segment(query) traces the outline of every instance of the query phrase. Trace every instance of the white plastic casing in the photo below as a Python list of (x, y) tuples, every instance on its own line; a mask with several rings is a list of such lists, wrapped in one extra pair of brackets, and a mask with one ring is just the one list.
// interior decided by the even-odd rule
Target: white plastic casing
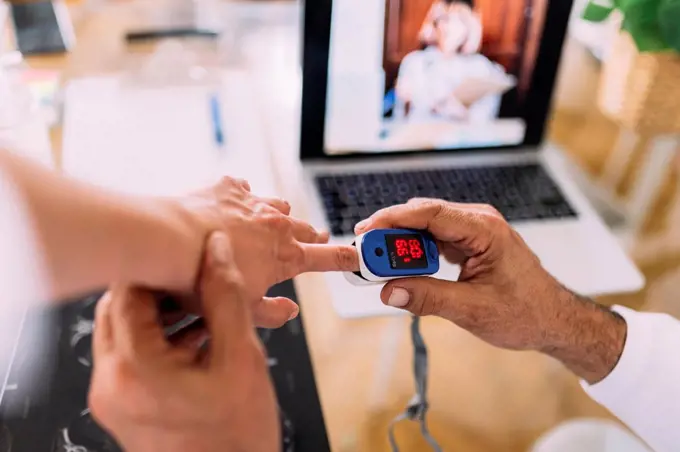
[(354, 246), (356, 247), (358, 255), (361, 275), (364, 279), (361, 278), (352, 272), (345, 272), (344, 275), (348, 282), (356, 286), (375, 285), (395, 279), (404, 278), (404, 276), (385, 277), (381, 277), (374, 274), (369, 270), (365, 263), (362, 252), (362, 244), (365, 233), (355, 237)]

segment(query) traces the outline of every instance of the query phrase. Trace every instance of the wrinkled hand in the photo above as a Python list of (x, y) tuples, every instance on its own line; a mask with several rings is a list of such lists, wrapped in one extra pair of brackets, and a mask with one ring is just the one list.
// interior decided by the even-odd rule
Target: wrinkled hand
[(133, 452), (225, 451), (270, 452), (280, 448), (280, 427), (274, 394), (261, 344), (255, 334), (251, 318), (249, 292), (245, 290), (242, 276), (234, 264), (234, 257), (226, 237), (218, 233), (211, 236), (199, 288), (209, 338), (209, 347), (199, 347), (205, 337), (202, 331), (192, 331), (170, 343), (164, 336), (154, 296), (150, 292), (139, 289), (117, 288), (105, 295), (98, 305), (93, 343), (94, 369), (89, 399), (91, 413), (112, 435), (124, 449)]
[(497, 211), (489, 206), (456, 204), (435, 200), (413, 200), (407, 204), (391, 207), (377, 213), (364, 224), (360, 224), (362, 232), (377, 228), (402, 227), (427, 230), (437, 239), (441, 254), (451, 262), (461, 264), (461, 272), (457, 283), (430, 278), (415, 278), (392, 281), (383, 288), (382, 297), (387, 304), (402, 307), (417, 315), (438, 315), (448, 319), (494, 345), (517, 349), (539, 348), (543, 339), (539, 331), (526, 326), (540, 324), (544, 313), (542, 300), (551, 300), (564, 290), (541, 266), (539, 260)]
[(381, 297), (386, 304), (405, 309), (416, 315), (436, 315), (446, 318), (493, 345), (515, 350), (539, 350), (556, 356), (582, 377), (595, 382), (609, 373), (618, 359), (625, 339), (626, 323), (608, 310), (577, 296), (559, 284), (541, 265), (540, 261), (519, 235), (494, 208), (486, 205), (460, 204), (437, 200), (415, 199), (408, 203), (384, 209), (357, 225), (356, 234), (379, 228), (407, 228), (427, 230), (438, 240), (441, 253), (447, 260), (462, 265), (458, 283), (430, 278), (395, 279), (384, 286)]
[(245, 286), (249, 293), (249, 299), (260, 300), (254, 312), (256, 325), (264, 327), (276, 327), (297, 315), (297, 305), (289, 299), (283, 298), (270, 299), (263, 296), (270, 287), (305, 272), (336, 271), (352, 270), (358, 266), (356, 252), (352, 247), (327, 245), (328, 233), (317, 231), (307, 223), (289, 216), (290, 204), (278, 198), (263, 198), (253, 195), (247, 182), (226, 177), (220, 183), (211, 188), (182, 199), (181, 206), (199, 222), (204, 232), (204, 237), (214, 230), (221, 230), (230, 237), (233, 248), (235, 262), (244, 278)]

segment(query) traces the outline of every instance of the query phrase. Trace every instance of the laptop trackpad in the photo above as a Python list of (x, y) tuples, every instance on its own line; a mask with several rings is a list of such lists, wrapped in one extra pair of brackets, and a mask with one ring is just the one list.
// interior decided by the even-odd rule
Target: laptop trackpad
[(645, 280), (613, 236), (599, 221), (585, 219), (580, 220), (536, 223), (532, 224), (516, 225), (516, 229), (540, 259), (543, 266), (565, 286), (585, 296), (590, 296), (637, 291), (643, 287)]

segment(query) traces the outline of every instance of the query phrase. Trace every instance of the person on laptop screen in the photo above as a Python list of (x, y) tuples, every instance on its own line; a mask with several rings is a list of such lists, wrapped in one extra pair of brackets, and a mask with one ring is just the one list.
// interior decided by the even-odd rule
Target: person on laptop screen
[(479, 52), (482, 39), (482, 22), (467, 3), (455, 1), (441, 1), (434, 4), (423, 25), (421, 36), (426, 48), (409, 53), (401, 63), (396, 86), (396, 118), (404, 117), (409, 120), (443, 119), (460, 121), (493, 120), (498, 116), (503, 91), (509, 89), (512, 85), (502, 66), (491, 61)]
[[(328, 46), (327, 78), (324, 111), (324, 150), (329, 155), (353, 152), (378, 152), (473, 148), (520, 144), (525, 136), (534, 69), (533, 56), (543, 33), (544, 11), (536, 9), (534, 15), (514, 14), (502, 21), (495, 20), (493, 4), (483, 3), (473, 6), (469, 0), (429, 0), (414, 2), (394, 0), (365, 3), (339, 0), (332, 13), (333, 25)], [(357, 29), (353, 18), (360, 14), (369, 27)], [(524, 29), (536, 30), (532, 35), (522, 34)]]

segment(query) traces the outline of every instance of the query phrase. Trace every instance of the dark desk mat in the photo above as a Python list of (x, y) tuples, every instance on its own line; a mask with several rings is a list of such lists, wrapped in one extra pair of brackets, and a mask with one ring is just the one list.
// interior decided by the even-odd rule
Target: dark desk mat
[[(46, 332), (43, 342), (37, 343), (32, 335), (25, 334), (21, 338), (0, 410), (0, 452), (116, 452), (120, 450), (113, 440), (91, 419), (86, 409), (90, 375), (91, 343), (90, 334), (94, 310), (98, 294), (75, 300), (58, 308), (32, 313), (27, 317), (27, 329), (33, 326)], [(284, 447), (287, 452), (321, 452), (330, 450), (302, 320), (298, 318), (279, 330), (258, 330), (268, 352), (270, 368), (288, 437)], [(293, 282), (288, 281), (271, 288), (269, 296), (284, 296), (297, 300)], [(32, 381), (27, 381), (26, 372), (20, 372), (30, 356), (28, 351), (40, 350), (40, 368), (31, 370)]]

